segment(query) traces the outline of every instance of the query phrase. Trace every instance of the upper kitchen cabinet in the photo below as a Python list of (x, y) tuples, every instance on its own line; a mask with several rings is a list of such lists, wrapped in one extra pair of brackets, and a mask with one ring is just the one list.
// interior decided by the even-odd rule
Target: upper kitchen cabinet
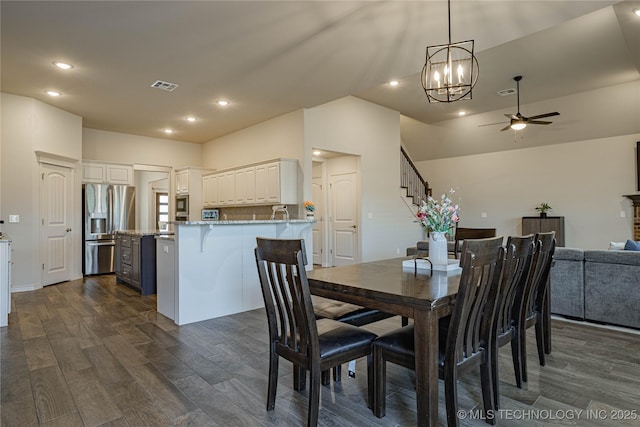
[(219, 204), (219, 194), (218, 190), (219, 174), (204, 175), (202, 179), (203, 203), (204, 206), (215, 206)]
[(83, 164), (83, 183), (102, 183), (115, 184), (134, 185), (134, 179), (133, 166), (131, 165), (111, 163), (93, 162), (84, 161)]
[(175, 190), (177, 195), (186, 194), (193, 195), (197, 193), (200, 194), (202, 190), (202, 178), (205, 173), (211, 172), (211, 170), (197, 167), (188, 167), (186, 168), (176, 170), (175, 175)]
[(296, 160), (283, 159), (278, 161), (264, 164), (256, 166), (256, 203), (261, 204), (272, 204), (276, 203), (283, 204), (298, 204), (298, 164)]
[(203, 177), (203, 194), (204, 206), (210, 207), (223, 206), (238, 206), (276, 204), (298, 204), (298, 160), (286, 159), (281, 159), (228, 170), (208, 175)]
[(177, 196), (185, 195), (189, 196), (188, 200), (189, 220), (200, 220), (200, 212), (203, 206), (203, 175), (212, 171), (208, 169), (196, 167), (186, 167), (175, 171), (175, 190)]
[(235, 171), (234, 175), (235, 179), (235, 204), (255, 204), (256, 200), (256, 169), (255, 165), (250, 167), (246, 167), (239, 170)]

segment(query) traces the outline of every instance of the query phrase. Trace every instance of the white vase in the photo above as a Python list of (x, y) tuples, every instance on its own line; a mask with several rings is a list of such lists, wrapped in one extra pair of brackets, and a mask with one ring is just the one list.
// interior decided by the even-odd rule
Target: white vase
[(429, 255), (428, 257), (434, 266), (446, 266), (448, 263), (448, 259), (447, 240), (444, 232), (430, 232), (429, 243)]
[(306, 211), (306, 218), (310, 220), (314, 219), (314, 212), (310, 211)]

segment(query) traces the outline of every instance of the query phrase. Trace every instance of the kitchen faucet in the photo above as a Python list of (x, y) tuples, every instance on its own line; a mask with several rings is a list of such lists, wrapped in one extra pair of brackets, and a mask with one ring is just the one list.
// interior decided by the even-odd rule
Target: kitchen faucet
[(270, 219), (275, 220), (276, 216), (276, 213), (281, 212), (283, 213), (283, 219), (287, 221), (289, 221), (289, 213), (286, 205), (274, 205), (276, 206), (272, 206), (272, 215)]

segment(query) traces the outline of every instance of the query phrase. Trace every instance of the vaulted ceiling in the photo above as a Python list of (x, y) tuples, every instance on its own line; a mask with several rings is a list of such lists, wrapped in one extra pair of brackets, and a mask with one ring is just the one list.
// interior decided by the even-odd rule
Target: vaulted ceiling
[[(475, 39), (481, 74), (471, 100), (450, 104), (428, 104), (418, 78), (425, 59), (425, 46), (447, 43), (447, 1), (405, 1), (4, 1), (0, 2), (1, 32), (1, 91), (35, 98), (83, 117), (83, 127), (202, 143), (300, 108), (310, 108), (350, 94), (401, 112), (402, 140), (419, 160), (480, 152), (478, 146), (429, 149), (423, 142), (436, 128), (466, 126), (467, 130), (513, 141), (513, 135), (498, 132), (501, 126), (477, 126), (506, 120), (502, 113), (515, 112), (515, 96), (499, 97), (498, 90), (514, 87), (513, 76), (522, 74), (521, 105), (531, 115), (543, 112), (536, 108), (556, 108), (550, 100), (638, 81), (640, 65), (640, 18), (630, 12), (640, 6), (640, 1), (473, 1), (452, 0), (452, 41)], [(179, 85), (170, 93), (150, 86), (158, 79)], [(553, 125), (573, 126), (562, 110)], [(73, 64), (73, 69), (65, 71), (53, 67), (54, 60)], [(62, 93), (53, 99), (44, 92), (52, 88)], [(469, 113), (462, 119), (455, 118), (461, 108)], [(215, 103), (222, 99), (230, 101), (225, 108)], [(167, 127), (175, 131), (170, 137), (162, 132)], [(395, 88), (386, 83), (393, 79), (400, 81)], [(195, 116), (198, 121), (186, 122), (186, 116)], [(502, 149), (497, 145), (483, 151)]]

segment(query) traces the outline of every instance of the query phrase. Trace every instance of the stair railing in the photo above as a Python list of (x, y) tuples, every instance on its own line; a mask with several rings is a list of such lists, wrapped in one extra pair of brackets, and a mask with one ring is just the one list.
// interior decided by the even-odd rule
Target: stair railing
[(412, 198), (413, 204), (419, 206), (422, 200), (426, 200), (431, 194), (431, 189), (426, 181), (422, 177), (404, 149), (405, 148), (401, 147), (401, 187), (406, 189), (407, 198), (408, 197)]

